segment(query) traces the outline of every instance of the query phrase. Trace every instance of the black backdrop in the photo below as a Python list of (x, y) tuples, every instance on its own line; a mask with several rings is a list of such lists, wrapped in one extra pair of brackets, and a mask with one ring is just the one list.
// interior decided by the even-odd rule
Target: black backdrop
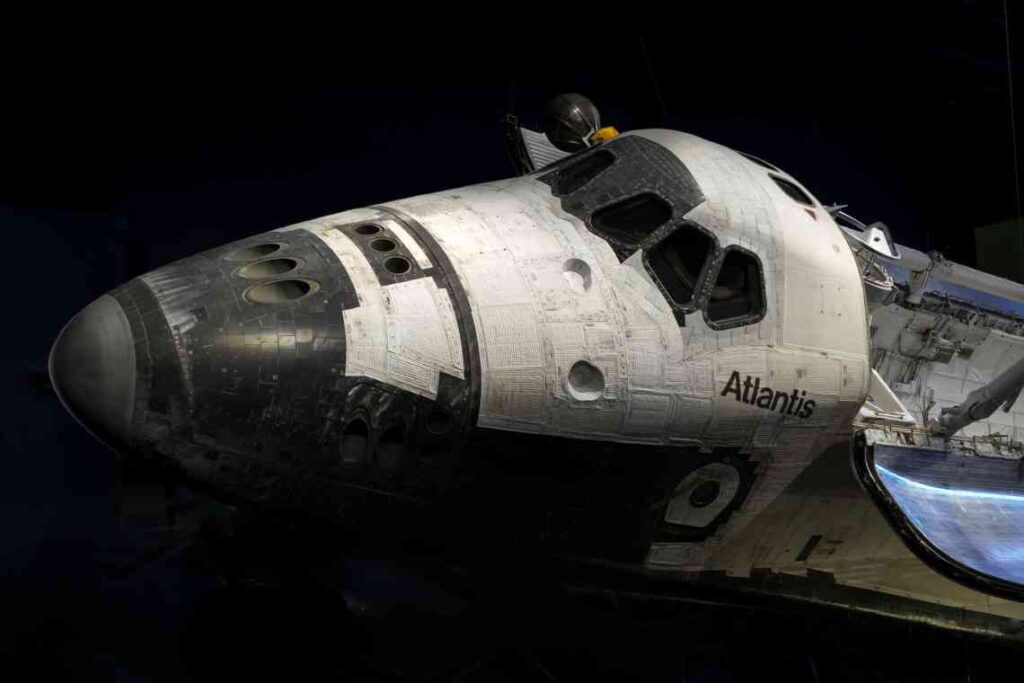
[[(0, 125), (0, 217), (5, 245), (4, 419), (0, 499), (0, 653), (43, 674), (175, 680), (306, 664), (315, 671), (336, 671), (339, 659), (374, 654), (364, 672), (403, 660), (428, 638), (410, 616), (381, 631), (350, 629), (331, 591), (295, 594), (224, 587), (206, 555), (134, 532), (145, 523), (117, 521), (117, 475), (110, 457), (61, 410), (45, 378), (45, 357), (52, 339), (74, 311), (119, 282), (180, 257), (245, 235), (347, 208), (509, 176), (499, 123), (510, 110), (531, 125), (551, 95), (579, 91), (594, 99), (607, 123), (623, 129), (660, 126), (682, 129), (766, 158), (801, 179), (822, 201), (849, 203), (855, 216), (886, 222), (899, 242), (973, 263), (972, 228), (1016, 215), (1003, 6), (999, 3), (947, 2), (900, 9), (856, 3), (697, 12), (688, 6), (536, 8), (482, 5), (461, 10), (346, 10), (301, 21), (266, 15), (90, 15), (54, 25), (53, 16), (6, 23)], [(790, 676), (815, 681), (820, 666), (867, 675), (858, 648), (880, 644), (839, 645), (828, 629), (803, 631), (802, 621), (699, 612), (719, 633), (673, 622), (697, 644), (688, 649), (630, 609), (602, 613), (604, 633), (552, 655), (559, 679), (601, 673), (603, 664), (678, 679), (686, 653), (710, 681), (758, 674), (747, 654), (748, 630), (769, 629), (775, 634), (755, 650)], [(370, 601), (429, 590), (373, 563), (350, 573), (350, 585), (370, 584)], [(919, 651), (944, 651), (935, 671), (958, 677), (968, 658), (962, 641), (936, 648), (924, 639)], [(545, 679), (529, 656), (514, 649), (505, 676)], [(499, 642), (520, 643), (512, 627), (492, 642), (475, 632), (467, 662)], [(565, 606), (567, 629), (591, 633), (593, 612), (582, 618)], [(452, 662), (467, 631), (423, 629), (444, 636)], [(410, 668), (393, 675), (422, 677), (444, 669)], [(112, 577), (109, 566), (139, 566), (126, 577)], [(1024, 27), (1011, 5), (1011, 38)], [(135, 561), (152, 547), (155, 561)]]

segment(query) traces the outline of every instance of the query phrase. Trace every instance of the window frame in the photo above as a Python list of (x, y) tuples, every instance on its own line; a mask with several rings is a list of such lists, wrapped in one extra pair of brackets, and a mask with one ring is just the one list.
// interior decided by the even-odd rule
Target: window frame
[(735, 150), (739, 155), (758, 166), (770, 172), (785, 173), (780, 168), (764, 159), (749, 153), (738, 150)]
[[(691, 220), (683, 219), (673, 224), (669, 224), (667, 232), (659, 236), (656, 241), (642, 248), (642, 262), (646, 271), (661, 292), (665, 300), (674, 311), (682, 313), (693, 313), (704, 306), (710, 291), (706, 284), (708, 276), (712, 271), (717, 273), (718, 267), (717, 261), (724, 252), (716, 234)], [(695, 279), (692, 296), (688, 304), (680, 304), (676, 302), (650, 263), (650, 255), (653, 250), (670, 238), (679, 230), (684, 228), (690, 228), (697, 229), (710, 239), (711, 247), (709, 253), (705, 258), (700, 272)]]
[[(658, 189), (652, 188), (646, 188), (638, 192), (627, 195), (605, 202), (589, 211), (585, 222), (589, 231), (612, 245), (616, 245), (623, 249), (633, 251), (641, 250), (645, 251), (651, 248), (673, 232), (676, 220), (675, 205)], [(641, 239), (636, 241), (626, 241), (619, 236), (603, 230), (599, 227), (595, 226), (594, 217), (600, 213), (615, 206), (645, 195), (651, 195), (663, 203), (669, 210), (669, 217)]]
[[(559, 198), (571, 195), (583, 189), (613, 168), (620, 160), (618, 155), (610, 148), (602, 144), (570, 155), (530, 174), (538, 179), (542, 176), (551, 175), (553, 180), (550, 185), (553, 195)], [(611, 159), (609, 164), (590, 177), (586, 182), (570, 190), (558, 187), (559, 179), (565, 171), (583, 164), (593, 157), (610, 155)]]
[[(705, 324), (710, 328), (717, 331), (754, 324), (763, 320), (766, 315), (768, 305), (763, 262), (756, 252), (736, 244), (731, 244), (722, 249), (717, 257), (713, 274), (713, 279), (708, 279), (707, 293), (708, 298), (702, 308)], [(727, 254), (732, 251), (740, 252), (752, 258), (756, 264), (758, 272), (757, 285), (759, 287), (760, 303), (759, 309), (743, 315), (718, 321), (713, 320), (709, 317), (708, 308), (710, 301), (710, 293), (717, 279)]]
[[(773, 185), (790, 200), (803, 207), (812, 208), (817, 208), (814, 198), (807, 190), (794, 180), (783, 177), (779, 174), (768, 172), (769, 178), (773, 181)], [(806, 202), (801, 199), (798, 199), (785, 190), (783, 184), (788, 184), (794, 188), (808, 200)]]

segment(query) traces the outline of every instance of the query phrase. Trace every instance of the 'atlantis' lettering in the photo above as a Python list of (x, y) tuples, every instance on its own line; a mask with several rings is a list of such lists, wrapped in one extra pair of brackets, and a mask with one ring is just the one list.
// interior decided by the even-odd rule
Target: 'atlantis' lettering
[(738, 401), (761, 408), (804, 419), (812, 415), (815, 405), (814, 400), (805, 400), (806, 391), (794, 389), (789, 393), (782, 391), (775, 391), (768, 387), (760, 387), (760, 378), (753, 378), (748, 374), (741, 383), (741, 377), (739, 372), (734, 370), (721, 393), (722, 397), (732, 393)]

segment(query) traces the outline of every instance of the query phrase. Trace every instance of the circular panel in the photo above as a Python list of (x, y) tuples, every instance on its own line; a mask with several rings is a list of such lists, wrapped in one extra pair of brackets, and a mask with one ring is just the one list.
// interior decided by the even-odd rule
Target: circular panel
[(297, 268), (299, 264), (297, 260), (290, 258), (273, 258), (265, 260), (251, 263), (240, 268), (236, 273), (240, 276), (247, 279), (259, 279), (273, 277), (287, 273)]
[(245, 262), (250, 261), (264, 257), (276, 252), (281, 248), (281, 244), (269, 243), (262, 243), (248, 246), (237, 249), (231, 252), (224, 257), (226, 260), (234, 262)]
[(563, 275), (570, 289), (575, 293), (580, 294), (584, 293), (590, 289), (592, 282), (591, 270), (588, 264), (582, 260), (573, 258), (566, 261), (563, 266)]
[(718, 498), (721, 490), (721, 485), (718, 480), (710, 479), (706, 479), (696, 486), (692, 491), (689, 497), (690, 504), (695, 508), (700, 508), (708, 506)]
[(716, 462), (707, 464), (689, 473), (678, 485), (666, 510), (665, 521), (674, 524), (698, 528), (704, 528), (711, 524), (734, 499), (740, 489), (740, 475), (737, 469), (730, 465)]
[(577, 361), (571, 368), (568, 375), (568, 392), (576, 399), (582, 401), (592, 401), (601, 397), (604, 391), (605, 381), (602, 372), (595, 366), (586, 361)]

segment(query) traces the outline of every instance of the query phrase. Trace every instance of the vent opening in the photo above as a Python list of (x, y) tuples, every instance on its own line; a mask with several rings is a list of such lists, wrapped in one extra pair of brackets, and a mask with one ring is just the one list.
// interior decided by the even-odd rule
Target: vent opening
[(234, 250), (224, 257), (226, 260), (234, 262), (245, 262), (255, 260), (269, 255), (276, 252), (281, 248), (281, 244), (269, 243), (251, 245)]
[(247, 279), (259, 279), (277, 276), (287, 273), (297, 268), (299, 264), (297, 260), (289, 258), (274, 258), (266, 260), (259, 261), (244, 266), (238, 270), (238, 275)]
[(343, 462), (351, 464), (362, 462), (365, 458), (369, 436), (369, 429), (365, 421), (360, 418), (355, 418), (345, 426), (340, 445), (340, 455)]
[(388, 252), (394, 250), (396, 247), (396, 243), (392, 240), (384, 238), (373, 240), (370, 244), (371, 248), (380, 252)]
[(376, 234), (382, 231), (379, 226), (371, 224), (365, 224), (356, 227), (355, 230), (356, 233), (361, 235), (368, 236)]
[(384, 266), (387, 271), (394, 274), (403, 274), (409, 271), (411, 267), (410, 261), (402, 257), (390, 257), (384, 261)]
[(401, 425), (394, 425), (385, 430), (380, 439), (377, 450), (377, 461), (380, 466), (386, 469), (392, 470), (397, 468), (401, 462), (402, 454), (404, 449), (405, 431)]
[(314, 284), (308, 280), (287, 279), (274, 281), (255, 286), (246, 291), (245, 296), (251, 303), (268, 304), (282, 303), (300, 299), (315, 290)]

